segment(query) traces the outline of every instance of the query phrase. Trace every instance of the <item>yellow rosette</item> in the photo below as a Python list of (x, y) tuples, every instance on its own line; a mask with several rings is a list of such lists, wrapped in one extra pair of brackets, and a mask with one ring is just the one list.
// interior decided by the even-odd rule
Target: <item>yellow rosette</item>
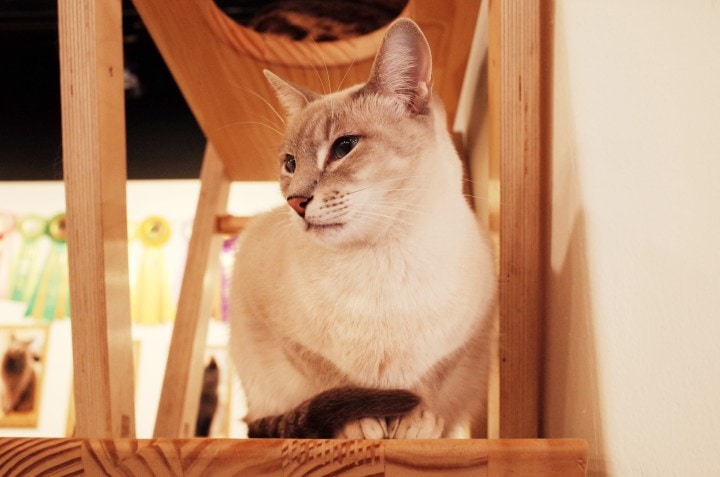
[(137, 229), (136, 235), (144, 247), (132, 295), (132, 318), (135, 323), (149, 325), (169, 322), (174, 319), (175, 311), (171, 296), (165, 257), (165, 247), (171, 236), (171, 227), (167, 220), (159, 216), (151, 216), (141, 222)]

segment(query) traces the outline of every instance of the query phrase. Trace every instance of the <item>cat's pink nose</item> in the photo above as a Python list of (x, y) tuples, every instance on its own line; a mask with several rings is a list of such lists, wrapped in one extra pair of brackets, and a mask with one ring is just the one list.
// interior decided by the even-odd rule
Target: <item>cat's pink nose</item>
[(288, 203), (292, 208), (300, 217), (304, 217), (305, 213), (305, 209), (312, 199), (312, 197), (308, 198), (303, 196), (294, 196), (287, 199)]

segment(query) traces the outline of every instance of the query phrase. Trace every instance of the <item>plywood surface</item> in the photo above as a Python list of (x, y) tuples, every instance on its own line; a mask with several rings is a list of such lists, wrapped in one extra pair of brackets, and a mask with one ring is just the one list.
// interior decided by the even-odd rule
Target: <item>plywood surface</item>
[(539, 436), (540, 408), (540, 387), (545, 305), (545, 285), (547, 253), (547, 193), (548, 163), (546, 155), (542, 105), (543, 91), (542, 61), (546, 61), (543, 39), (543, 11), (548, 6), (539, 0), (492, 0), (489, 5), (489, 85), (490, 149), (491, 159), (500, 165), (500, 215), (499, 303), (500, 323), (499, 362), (500, 385), (499, 438), (533, 438)]
[(425, 476), (518, 476), (579, 477), (585, 475), (587, 449), (583, 440), (522, 440), (500, 441), (484, 440), (356, 441), (334, 440), (260, 440), (168, 439), (146, 440), (118, 439), (112, 440), (90, 439), (26, 439), (0, 438), (0, 476), (77, 475), (113, 475), (136, 476), (160, 475), (263, 476), (377, 476), (402, 477)]
[[(167, 3), (150, 0), (133, 0), (136, 7), (207, 138), (212, 142), (225, 165), (230, 180), (274, 180), (277, 172), (276, 155), (283, 124), (272, 108), (283, 114), (262, 72), (266, 68), (287, 79), (318, 92), (327, 93), (366, 81), (377, 49), (384, 33), (383, 29), (355, 38), (330, 42), (296, 42), (280, 37), (261, 34), (241, 26), (228, 17), (210, 0), (175, 0), (170, 8)], [(423, 29), (433, 50), (434, 88), (444, 100), (450, 118), (454, 117), (461, 87), (480, 0), (456, 0), (450, 1), (410, 0), (402, 15), (415, 19)]]
[(112, 0), (59, 0), (58, 5), (63, 144), (63, 169), (66, 188), (67, 230), (76, 404), (81, 411), (77, 415), (77, 436), (133, 437), (135, 421), (131, 338), (125, 179), (126, 175), (121, 8), (120, 2)]

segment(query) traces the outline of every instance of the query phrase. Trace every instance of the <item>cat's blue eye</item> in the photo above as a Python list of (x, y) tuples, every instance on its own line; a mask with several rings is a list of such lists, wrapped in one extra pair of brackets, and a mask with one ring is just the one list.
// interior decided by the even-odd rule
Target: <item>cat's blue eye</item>
[(347, 155), (357, 144), (359, 140), (359, 136), (342, 136), (337, 139), (333, 144), (332, 149), (332, 159), (340, 159)]
[(296, 163), (295, 159), (292, 155), (288, 154), (286, 154), (283, 162), (283, 166), (286, 171), (291, 174), (293, 174), (296, 168)]

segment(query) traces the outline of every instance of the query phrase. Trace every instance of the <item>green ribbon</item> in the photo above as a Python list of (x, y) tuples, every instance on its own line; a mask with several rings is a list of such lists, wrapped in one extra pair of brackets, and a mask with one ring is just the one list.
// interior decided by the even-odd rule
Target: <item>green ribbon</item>
[(66, 215), (62, 213), (55, 216), (48, 221), (45, 231), (46, 235), (51, 239), (51, 243), (42, 272), (26, 308), (26, 316), (31, 316), (35, 318), (50, 321), (70, 316), (68, 265), (66, 235)]
[(17, 229), (22, 239), (19, 251), (11, 267), (9, 286), (9, 296), (11, 300), (26, 303), (28, 302), (33, 291), (39, 274), (39, 262), (41, 239), (45, 234), (47, 224), (45, 219), (36, 215), (29, 215), (24, 217), (19, 221)]

